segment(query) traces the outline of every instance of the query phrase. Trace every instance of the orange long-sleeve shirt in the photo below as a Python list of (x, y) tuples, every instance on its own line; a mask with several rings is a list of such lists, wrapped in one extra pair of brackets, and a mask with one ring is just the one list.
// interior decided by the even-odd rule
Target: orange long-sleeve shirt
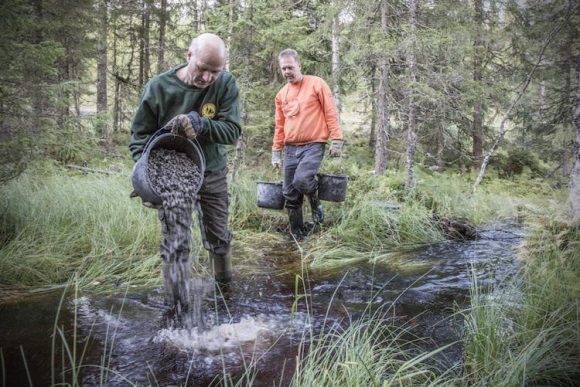
[(276, 123), (272, 151), (281, 151), (286, 144), (299, 145), (316, 142), (327, 142), (329, 138), (342, 140), (342, 133), (337, 112), (330, 89), (324, 80), (315, 76), (305, 75), (300, 82), (286, 84), (277, 94), (275, 100), (276, 109), (275, 118)]

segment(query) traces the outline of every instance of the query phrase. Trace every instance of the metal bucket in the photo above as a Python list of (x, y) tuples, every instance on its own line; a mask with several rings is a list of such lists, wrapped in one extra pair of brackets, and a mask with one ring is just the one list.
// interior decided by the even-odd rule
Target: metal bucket
[[(195, 162), (203, 176), (205, 169), (205, 159), (198, 143), (181, 136), (175, 135), (165, 131), (160, 130), (151, 137), (145, 147), (141, 157), (135, 164), (131, 178), (133, 187), (135, 191), (141, 198), (145, 202), (149, 202), (155, 204), (162, 204), (162, 200), (159, 194), (153, 188), (149, 178), (148, 169), (149, 156), (151, 151), (158, 148), (169, 149), (184, 153)], [(201, 183), (197, 189), (199, 190)]]
[(348, 176), (344, 175), (324, 174), (317, 174), (318, 178), (318, 196), (320, 200), (337, 202), (341, 202), (345, 200), (347, 189)]
[(257, 203), (258, 207), (270, 209), (277, 209), (279, 210), (284, 208), (285, 200), (283, 193), (283, 184), (280, 182), (269, 182), (257, 181)]

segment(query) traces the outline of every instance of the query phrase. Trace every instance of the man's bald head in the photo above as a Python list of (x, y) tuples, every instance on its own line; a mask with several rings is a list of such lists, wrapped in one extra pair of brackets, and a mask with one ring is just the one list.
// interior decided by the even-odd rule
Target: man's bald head
[(213, 57), (217, 61), (222, 61), (225, 65), (226, 55), (226, 49), (225, 44), (222, 39), (218, 36), (214, 34), (210, 33), (203, 33), (192, 40), (189, 50), (194, 56), (200, 55), (204, 55)]
[(224, 69), (227, 54), (225, 45), (223, 41), (219, 36), (209, 33), (204, 33), (193, 39), (188, 50), (187, 55), (188, 66), (178, 71), (178, 77), (188, 84), (192, 85), (199, 88), (205, 88), (217, 80), (219, 73)]

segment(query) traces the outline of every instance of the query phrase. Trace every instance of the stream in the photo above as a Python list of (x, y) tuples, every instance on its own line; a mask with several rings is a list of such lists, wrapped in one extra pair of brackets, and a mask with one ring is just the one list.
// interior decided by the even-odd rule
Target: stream
[[(0, 369), (5, 386), (49, 385), (62, 382), (63, 360), (73, 358), (78, 367), (78, 380), (81, 385), (178, 385), (209, 386), (228, 372), (234, 383), (251, 363), (256, 367), (254, 386), (289, 385), (301, 341), (310, 332), (319, 332), (322, 326), (341, 324), (361, 316), (372, 300), (373, 305), (387, 307), (400, 323), (413, 327), (412, 334), (425, 338), (431, 349), (456, 341), (460, 336), (462, 320), (454, 312), (469, 305), (470, 271), (475, 272), (482, 287), (498, 284), (517, 273), (519, 266), (514, 250), (524, 237), (524, 230), (517, 225), (501, 224), (480, 229), (476, 240), (450, 241), (425, 247), (403, 254), (397, 259), (414, 261), (413, 269), (398, 270), (383, 264), (361, 264), (323, 272), (309, 270), (306, 295), (301, 284), (296, 292), (297, 275), (304, 275), (299, 254), (290, 242), (262, 251), (252, 275), (235, 278), (232, 284), (216, 294), (212, 285), (199, 278), (196, 282), (204, 296), (198, 300), (202, 305), (205, 329), (188, 329), (164, 306), (162, 289), (132, 289), (108, 296), (84, 294), (76, 298), (70, 291), (62, 298), (62, 291), (28, 296), (15, 302), (0, 304)], [(442, 361), (451, 365), (460, 363), (462, 348), (457, 343), (442, 353)], [(51, 342), (58, 313), (57, 337), (65, 336), (70, 345), (65, 349), (58, 339), (54, 357)], [(68, 383), (72, 379), (70, 369), (66, 369)]]

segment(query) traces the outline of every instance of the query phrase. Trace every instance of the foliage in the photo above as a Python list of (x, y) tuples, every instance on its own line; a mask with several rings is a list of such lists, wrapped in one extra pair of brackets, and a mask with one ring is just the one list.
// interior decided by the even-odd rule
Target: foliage
[[(51, 133), (61, 138), (68, 135), (71, 106), (78, 105), (82, 86), (78, 80), (86, 75), (86, 60), (92, 55), (91, 20), (92, 1), (36, 1), (10, 0), (3, 3), (0, 12), (2, 19), (8, 21), (0, 26), (0, 46), (4, 54), (0, 60), (3, 70), (0, 76), (0, 93), (2, 118), (0, 122), (0, 150), (2, 155), (2, 180), (14, 177), (26, 167), (30, 161), (44, 157), (55, 156), (59, 159), (74, 160), (79, 150), (65, 149), (67, 145), (59, 141), (61, 149), (52, 154), (45, 149)], [(84, 143), (76, 142), (77, 147), (95, 147), (89, 142)]]
[(524, 168), (527, 167), (531, 173), (531, 177), (541, 177), (547, 172), (536, 155), (527, 149), (519, 148), (511, 148), (505, 153), (499, 153), (494, 155), (493, 162), (490, 163), (491, 166), (498, 170), (499, 177), (504, 178), (512, 178), (515, 176), (524, 174)]
[[(560, 21), (565, 22), (560, 36), (549, 49), (539, 78), (532, 83), (529, 93), (512, 119), (514, 128), (508, 135), (509, 148), (524, 148), (541, 160), (565, 167), (572, 141), (572, 98), (575, 88), (572, 65), (577, 52), (567, 48), (576, 47), (578, 8), (561, 0), (551, 0), (548, 8), (543, 1), (530, 1), (525, 8), (516, 2), (492, 3), (484, 11), (484, 32), (480, 46), (474, 45), (475, 29), (472, 4), (446, 1), (420, 4), (416, 38), (418, 77), (413, 86), (408, 83), (405, 56), (409, 46), (407, 6), (401, 2), (390, 2), (386, 19), (388, 34), (383, 34), (380, 15), (381, 2), (357, 2), (342, 0), (315, 2), (260, 1), (170, 2), (163, 9), (159, 1), (126, 2), (106, 1), (107, 30), (109, 114), (94, 122), (95, 136), (109, 136), (116, 141), (126, 143), (132, 114), (143, 85), (150, 77), (181, 62), (191, 38), (198, 32), (211, 31), (223, 36), (229, 48), (229, 68), (237, 76), (241, 91), (244, 119), (245, 157), (251, 159), (269, 150), (273, 128), (273, 97), (283, 84), (277, 61), (277, 53), (283, 48), (294, 47), (302, 54), (303, 73), (323, 76), (332, 86), (337, 78), (344, 101), (348, 100), (365, 119), (356, 131), (346, 126), (350, 121), (343, 115), (347, 145), (356, 142), (354, 136), (364, 136), (361, 143), (371, 155), (376, 117), (377, 66), (384, 57), (389, 61), (389, 111), (392, 132), (389, 144), (389, 168), (397, 168), (406, 145), (403, 134), (406, 129), (407, 89), (415, 90), (419, 139), (418, 160), (437, 169), (462, 168), (471, 165), (471, 131), (474, 103), (481, 102), (484, 107), (484, 145), (493, 140), (496, 121), (527, 72), (547, 30)], [(14, 149), (2, 161), (4, 180), (18, 174), (31, 159), (54, 156), (58, 159), (81, 159), (79, 146), (57, 152), (45, 152), (35, 144), (50, 130), (70, 134), (69, 130), (84, 131), (81, 127), (74, 128), (66, 123), (93, 111), (96, 50), (95, 39), (103, 22), (97, 6), (102, 0), (87, 0), (71, 2), (7, 0), (0, 9), (4, 22), (1, 27), (0, 46), (6, 54), (0, 60), (4, 70), (0, 78), (2, 113), (0, 143), (2, 149)], [(338, 20), (339, 74), (333, 74), (331, 63), (331, 39), (334, 20)], [(478, 53), (484, 62), (481, 81), (473, 81), (473, 58)], [(506, 175), (518, 172), (518, 163), (511, 163)], [(101, 128), (112, 125), (116, 133), (109, 134)]]

